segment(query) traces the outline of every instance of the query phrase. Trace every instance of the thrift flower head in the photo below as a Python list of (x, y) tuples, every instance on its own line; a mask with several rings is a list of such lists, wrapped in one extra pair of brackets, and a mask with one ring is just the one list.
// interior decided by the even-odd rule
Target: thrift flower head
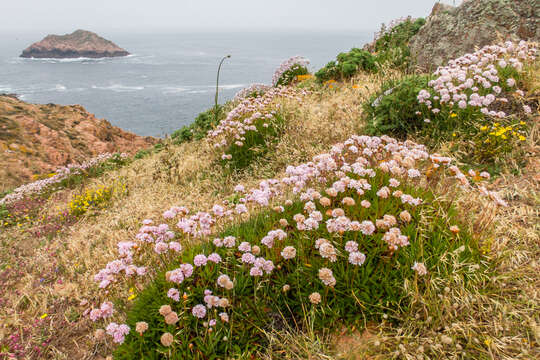
[(177, 302), (180, 300), (180, 294), (178, 290), (174, 288), (170, 288), (167, 293), (167, 296)]
[(201, 304), (195, 305), (192, 310), (193, 317), (194, 316), (198, 318), (204, 318), (206, 315), (206, 308), (204, 305)]
[(159, 313), (163, 316), (165, 316), (172, 312), (172, 309), (170, 305), (162, 305), (159, 310)]
[(148, 328), (148, 324), (145, 322), (137, 322), (136, 325), (136, 331), (139, 335), (143, 336), (142, 335)]
[(311, 303), (316, 305), (320, 303), (321, 301), (321, 295), (317, 292), (313, 292), (315, 293), (310, 294), (309, 299)]
[(113, 322), (108, 325), (106, 329), (107, 334), (108, 334), (113, 337), (113, 342), (118, 343), (120, 344), (124, 342), (125, 338), (125, 336), (129, 333), (130, 329), (128, 325), (124, 324), (118, 324)]
[(196, 267), (198, 267), (206, 265), (208, 260), (206, 256), (202, 254), (200, 254), (195, 256), (193, 262)]
[(171, 312), (165, 316), (165, 322), (169, 325), (171, 325), (177, 323), (179, 319), (177, 313), (175, 312)]
[(292, 246), (287, 246), (282, 250), (281, 255), (282, 255), (284, 259), (293, 259), (296, 255), (296, 249)]
[(332, 270), (331, 270), (327, 268), (321, 268), (319, 271), (318, 276), (319, 274), (319, 278), (326, 286), (330, 286), (332, 287), (336, 284), (336, 280), (333, 276)]
[(173, 336), (171, 333), (167, 332), (163, 334), (160, 339), (162, 345), (166, 347), (167, 347), (171, 346), (174, 340)]
[(422, 276), (427, 274), (427, 270), (424, 264), (422, 263), (415, 262), (412, 268), (418, 275)]
[(365, 261), (366, 257), (363, 253), (354, 251), (356, 252), (351, 252), (349, 255), (349, 263), (353, 264), (354, 265), (362, 265)]

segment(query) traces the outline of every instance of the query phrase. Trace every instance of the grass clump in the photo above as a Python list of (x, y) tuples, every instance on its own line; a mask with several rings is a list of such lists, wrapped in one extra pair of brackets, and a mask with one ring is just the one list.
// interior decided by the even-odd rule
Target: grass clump
[(258, 118), (252, 125), (256, 129), (246, 132), (242, 138), (242, 140), (238, 140), (232, 143), (225, 149), (226, 157), (221, 157), (220, 164), (230, 171), (235, 171), (247, 168), (256, 160), (260, 160), (271, 150), (285, 130), (286, 125), (285, 118), (281, 113), (276, 113), (262, 118)]
[[(368, 182), (371, 188), (361, 196), (352, 188), (334, 196), (333, 191), (323, 192), (317, 201), (296, 200), (275, 211), (265, 211), (223, 231), (218, 238), (233, 237), (240, 246), (232, 248), (221, 246), (216, 241), (190, 247), (183, 252), (179, 262), (174, 261), (157, 274), (155, 281), (140, 294), (136, 303), (129, 313), (127, 324), (134, 329), (137, 322), (144, 321), (150, 330), (142, 334), (131, 333), (115, 353), (115, 358), (174, 359), (245, 356), (259, 351), (267, 345), (264, 331), (292, 326), (302, 330), (308, 323), (316, 330), (335, 329), (342, 325), (361, 326), (367, 321), (379, 321), (384, 314), (405, 311), (411, 302), (404, 289), (404, 282), (422, 292), (430, 277), (462, 276), (466, 282), (467, 274), (450, 274), (450, 269), (438, 262), (446, 253), (458, 251), (461, 261), (476, 262), (479, 256), (476, 244), (466, 232), (454, 233), (449, 229), (458, 222), (457, 215), (451, 204), (440, 203), (430, 191), (413, 185), (400, 185), (394, 189), (422, 199), (425, 205), (415, 206), (403, 204), (399, 197), (381, 198), (376, 192), (391, 181), (388, 174), (378, 172)], [(344, 216), (352, 220), (367, 221), (378, 225), (378, 230), (334, 232), (324, 225), (312, 230), (298, 231), (298, 217), (310, 214), (320, 214), (323, 225)], [(177, 285), (167, 280), (169, 274), (182, 263), (196, 262), (197, 255), (211, 253), (219, 255), (221, 262), (217, 264), (210, 261), (195, 270), (195, 274)], [(256, 256), (272, 263), (272, 270), (268, 273), (253, 276), (252, 266), (242, 261), (244, 255), (259, 252)], [(386, 234), (399, 227), (401, 236), (406, 236), (410, 245), (389, 247)], [(197, 305), (212, 302), (214, 296), (226, 300), (226, 305), (207, 306), (203, 318), (194, 317), (191, 310)], [(166, 303), (180, 320), (168, 326), (160, 312)], [(225, 273), (235, 285), (229, 290), (216, 285), (216, 280)], [(277, 229), (287, 236), (274, 239), (272, 246), (260, 244)], [(159, 340), (164, 332), (174, 335), (174, 343), (167, 347)], [(172, 286), (182, 295), (177, 302), (166, 296)], [(429, 270), (426, 276), (414, 272), (420, 262)], [(366, 209), (360, 201), (369, 201), (372, 205)], [(391, 222), (385, 226), (383, 218)], [(352, 179), (360, 179), (349, 173)]]

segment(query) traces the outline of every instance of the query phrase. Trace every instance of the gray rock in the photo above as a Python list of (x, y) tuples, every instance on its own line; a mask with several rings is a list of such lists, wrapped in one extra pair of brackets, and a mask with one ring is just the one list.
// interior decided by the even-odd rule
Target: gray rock
[(432, 70), (450, 60), (487, 45), (495, 44), (505, 40), (525, 40), (540, 41), (540, 0), (469, 0), (464, 2), (458, 7), (454, 7), (437, 3), (434, 7), (426, 23), (410, 41), (411, 53), (418, 67), (423, 70)]

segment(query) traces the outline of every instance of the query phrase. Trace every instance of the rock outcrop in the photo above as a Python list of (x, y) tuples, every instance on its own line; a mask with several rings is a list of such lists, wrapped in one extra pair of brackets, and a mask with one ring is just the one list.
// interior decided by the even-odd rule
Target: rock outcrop
[(420, 68), (424, 70), (429, 70), (444, 64), (449, 60), (473, 51), (477, 48), (507, 40), (540, 40), (540, 6), (538, 0), (466, 0), (458, 7), (454, 7), (437, 3), (434, 8), (426, 23), (411, 40), (410, 45), (411, 53)]
[(63, 35), (49, 35), (39, 42), (33, 44), (23, 51), (20, 57), (27, 58), (76, 58), (83, 57), (92, 58), (115, 57), (127, 56), (129, 53), (112, 42), (103, 38), (92, 32), (81, 30), (77, 30), (71, 34)]
[(101, 153), (108, 152), (120, 152), (133, 153), (142, 148), (146, 148), (157, 142), (155, 138), (138, 136), (111, 125), (107, 120), (99, 119), (89, 113), (80, 105), (64, 106), (49, 104), (45, 105), (29, 104), (11, 96), (0, 95), (0, 192), (32, 180), (32, 175), (45, 173), (53, 171), (60, 166), (75, 162), (81, 162)]

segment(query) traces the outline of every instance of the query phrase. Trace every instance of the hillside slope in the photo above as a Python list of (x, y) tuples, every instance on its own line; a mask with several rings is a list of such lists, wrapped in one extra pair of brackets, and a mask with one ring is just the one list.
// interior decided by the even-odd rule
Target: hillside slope
[(97, 119), (94, 115), (89, 113), (81, 105), (65, 106), (51, 104), (43, 105), (26, 103), (13, 97), (0, 95), (0, 150), (2, 154), (0, 158), (0, 192), (29, 181), (36, 174), (41, 174), (54, 171), (57, 167), (85, 160), (96, 155), (107, 152), (119, 152), (134, 153), (139, 149), (147, 147), (157, 142), (155, 138), (137, 136), (112, 125), (104, 119)]

